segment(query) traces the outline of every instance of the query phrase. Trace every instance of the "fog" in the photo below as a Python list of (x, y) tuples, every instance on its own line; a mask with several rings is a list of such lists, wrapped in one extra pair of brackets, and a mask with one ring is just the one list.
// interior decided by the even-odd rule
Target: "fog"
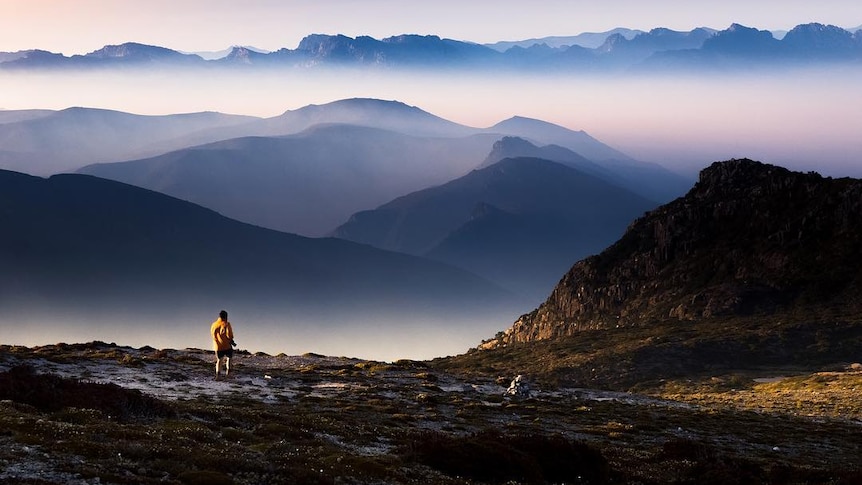
[(515, 115), (540, 119), (585, 132), (637, 159), (655, 162), (689, 176), (714, 161), (743, 156), (804, 171), (814, 170), (830, 176), (862, 176), (862, 165), (858, 161), (862, 140), (858, 135), (862, 99), (857, 92), (862, 69), (844, 67), (831, 69), (764, 71), (749, 74), (659, 75), (516, 75), (498, 72), (407, 72), (391, 70), (206, 70), (164, 73), (127, 71), (115, 72), (72, 72), (32, 74), (0, 73), (0, 91), (15, 94), (0, 100), (0, 109), (59, 109), (74, 106), (114, 109), (140, 114), (167, 114), (184, 112), (211, 111), (269, 117), (291, 109), (353, 97), (365, 97), (401, 101), (450, 120), (473, 127), (486, 127)]
[[(409, 73), (389, 70), (276, 71), (210, 70), (163, 73), (129, 71), (80, 73), (70, 71), (35, 74), (0, 72), (0, 109), (60, 109), (77, 106), (112, 109), (139, 114), (165, 114), (208, 111), (268, 117), (308, 105), (355, 97), (397, 100), (458, 123), (483, 128), (516, 115), (540, 119), (585, 132), (637, 159), (658, 163), (689, 177), (714, 161), (746, 157), (802, 171), (816, 171), (828, 176), (862, 176), (861, 96), (857, 93), (862, 69), (838, 68), (725, 75), (641, 75), (589, 76), (573, 74), (519, 76), (497, 72), (478, 73), (440, 72)], [(455, 312), (443, 319), (414, 314), (374, 314), (332, 316), (285, 314), (230, 307), (240, 348), (271, 353), (299, 354), (309, 352), (383, 360), (422, 359), (461, 353), (511, 325), (519, 312), (466, 315)], [(210, 348), (208, 329), (219, 308), (206, 308), (180, 313), (169, 308), (156, 315), (126, 314), (73, 314), (36, 308), (13, 316), (4, 309), (2, 343), (31, 345), (98, 340), (124, 345), (169, 348)], [(534, 309), (525, 305), (521, 314)]]
[[(264, 315), (257, 309), (230, 311), (229, 319), (232, 323), (238, 349), (271, 354), (299, 355), (310, 352), (330, 356), (343, 356), (390, 362), (400, 359), (424, 360), (444, 356), (461, 354), (510, 325), (518, 316), (513, 313), (490, 311), (484, 315), (454, 315), (446, 320), (413, 314), (394, 315), (348, 315), (324, 317), (307, 315)], [(194, 313), (170, 314), (166, 312), (157, 318), (138, 314), (97, 314), (79, 315), (41, 309), (4, 316), (2, 343), (6, 345), (22, 345), (29, 346), (96, 341), (100, 341), (138, 348), (145, 346), (176, 349), (191, 348), (211, 349), (210, 325), (216, 319), (219, 307), (207, 313), (208, 308)]]

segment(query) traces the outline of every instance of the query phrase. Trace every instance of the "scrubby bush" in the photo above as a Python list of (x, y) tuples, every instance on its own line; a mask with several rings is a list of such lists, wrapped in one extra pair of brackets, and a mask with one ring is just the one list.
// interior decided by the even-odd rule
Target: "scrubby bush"
[(0, 374), (0, 400), (8, 400), (31, 405), (42, 411), (54, 412), (67, 408), (77, 408), (98, 410), (115, 419), (124, 420), (169, 416), (173, 413), (168, 405), (137, 390), (126, 389), (117, 385), (88, 382), (58, 376), (51, 374), (38, 374), (30, 366), (18, 366)]
[(523, 435), (503, 435), (491, 430), (465, 436), (455, 436), (437, 432), (424, 433), (414, 438), (405, 451), (405, 459), (423, 464), (453, 477), (461, 477), (484, 482), (503, 483), (514, 481), (525, 483), (571, 483), (600, 484), (608, 482), (609, 467), (607, 461), (599, 451), (585, 444), (572, 442), (561, 436)]

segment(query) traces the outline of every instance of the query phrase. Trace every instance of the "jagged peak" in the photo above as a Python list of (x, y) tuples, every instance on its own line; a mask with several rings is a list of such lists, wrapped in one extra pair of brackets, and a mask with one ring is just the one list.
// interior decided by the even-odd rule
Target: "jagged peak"
[(390, 43), (394, 44), (411, 42), (419, 40), (430, 41), (438, 42), (442, 40), (439, 36), (435, 35), (406, 34), (401, 34), (399, 35), (393, 36), (382, 39), (381, 41), (385, 43)]

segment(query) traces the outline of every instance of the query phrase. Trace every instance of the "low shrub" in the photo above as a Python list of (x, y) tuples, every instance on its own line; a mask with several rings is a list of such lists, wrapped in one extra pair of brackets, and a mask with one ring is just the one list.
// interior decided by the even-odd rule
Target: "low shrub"
[(4, 399), (31, 405), (41, 411), (54, 412), (67, 408), (76, 408), (97, 410), (114, 419), (123, 420), (171, 416), (174, 412), (168, 405), (137, 390), (126, 389), (118, 385), (86, 382), (50, 374), (38, 374), (30, 366), (18, 366), (0, 374), (0, 400)]
[(405, 450), (405, 459), (423, 464), (453, 477), (461, 477), (484, 482), (503, 483), (514, 481), (525, 483), (571, 483), (600, 484), (608, 482), (609, 470), (607, 461), (599, 451), (585, 444), (572, 442), (561, 436), (523, 435), (503, 435), (491, 430), (464, 436), (455, 436), (437, 432), (428, 432), (415, 437)]

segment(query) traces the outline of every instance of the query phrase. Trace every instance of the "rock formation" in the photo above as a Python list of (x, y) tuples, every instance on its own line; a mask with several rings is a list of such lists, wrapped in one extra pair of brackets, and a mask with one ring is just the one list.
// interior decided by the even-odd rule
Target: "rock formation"
[(688, 194), (649, 213), (632, 223), (622, 238), (600, 254), (576, 263), (539, 308), (520, 317), (511, 328), (481, 346), (486, 348), (576, 334), (582, 330), (646, 325), (660, 321), (697, 322), (720, 316), (751, 316), (793, 312), (797, 315), (825, 311), (845, 313), (860, 310), (862, 272), (862, 180), (825, 178), (815, 173), (797, 173), (778, 167), (744, 159), (715, 163), (701, 172), (699, 180)]

